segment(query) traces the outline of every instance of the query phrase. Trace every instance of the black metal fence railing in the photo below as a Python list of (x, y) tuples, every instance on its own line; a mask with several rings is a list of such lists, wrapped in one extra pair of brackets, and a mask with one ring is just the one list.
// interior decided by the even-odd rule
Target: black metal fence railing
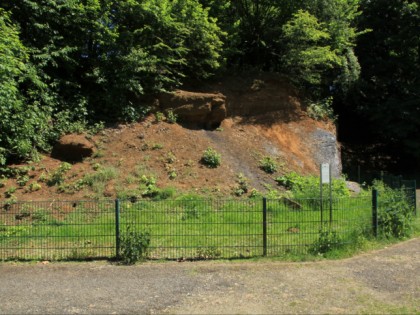
[(33, 260), (46, 259), (50, 260), (98, 258), (111, 258), (116, 257), (120, 247), (120, 236), (125, 234), (129, 226), (132, 230), (149, 232), (151, 237), (149, 255), (150, 259), (201, 258), (226, 258), (264, 256), (279, 256), (285, 254), (307, 252), (318, 239), (321, 229), (332, 229), (340, 238), (341, 242), (350, 242), (352, 234), (358, 231), (375, 230), (375, 203), (370, 195), (329, 200), (309, 199), (273, 199), (197, 200), (134, 201), (126, 200), (64, 201), (0, 203), (0, 260), (21, 259)]

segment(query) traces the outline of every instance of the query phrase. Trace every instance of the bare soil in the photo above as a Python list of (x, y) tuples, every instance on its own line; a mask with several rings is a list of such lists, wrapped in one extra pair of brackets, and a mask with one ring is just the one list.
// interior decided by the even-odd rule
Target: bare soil
[[(47, 155), (42, 156), (39, 162), (30, 163), (29, 180), (20, 184), (16, 178), (3, 181), (4, 187), (0, 187), (0, 201), (10, 199), (6, 192), (14, 188), (18, 189), (11, 194), (17, 200), (49, 200), (53, 199), (70, 200), (98, 198), (115, 198), (119, 192), (139, 189), (139, 178), (143, 175), (156, 177), (159, 188), (174, 187), (177, 191), (202, 194), (231, 195), (237, 186), (238, 173), (243, 173), (249, 180), (249, 189), (254, 188), (263, 191), (266, 184), (276, 187), (275, 177), (293, 171), (303, 174), (317, 173), (318, 165), (314, 158), (317, 147), (308, 135), (319, 129), (329, 130), (334, 133), (335, 127), (328, 121), (316, 121), (308, 117), (295, 91), (284, 82), (277, 78), (264, 77), (259, 80), (230, 78), (206, 88), (208, 92), (225, 94), (228, 98), (229, 117), (223, 121), (218, 130), (193, 129), (165, 122), (157, 122), (153, 115), (138, 123), (108, 127), (96, 136), (88, 136), (89, 141), (95, 146), (96, 155), (73, 164), (71, 170), (64, 175), (64, 184), (60, 190), (57, 186), (50, 187), (42, 180), (55, 172), (62, 161)], [(101, 183), (95, 183), (94, 187), (77, 187), (77, 181), (87, 174), (96, 173), (95, 169), (112, 168), (116, 176)], [(203, 152), (210, 147), (222, 154), (222, 162), (220, 167), (213, 169), (208, 168), (200, 163)], [(266, 156), (270, 156), (280, 165), (276, 174), (266, 174), (259, 167), (259, 161)], [(41, 184), (41, 189), (37, 190), (29, 188), (32, 183)], [(20, 167), (26, 165), (14, 165)]]
[(293, 314), (420, 314), (420, 239), (416, 238), (381, 250), (344, 260), (295, 263), (276, 262), (264, 260), (256, 261), (236, 261), (146, 263), (133, 266), (119, 266), (104, 262), (76, 263), (0, 263), (0, 314), (79, 314), (83, 313), (102, 314), (134, 313), (139, 314)]

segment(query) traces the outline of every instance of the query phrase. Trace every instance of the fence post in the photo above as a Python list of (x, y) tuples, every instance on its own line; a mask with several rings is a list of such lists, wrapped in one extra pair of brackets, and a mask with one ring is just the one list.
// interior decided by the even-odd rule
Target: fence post
[(373, 233), (376, 238), (378, 235), (378, 191), (375, 189), (373, 189), (372, 192), (372, 223)]
[(414, 215), (416, 218), (417, 214), (417, 194), (416, 187), (417, 189), (417, 184), (416, 180), (413, 181), (414, 187), (413, 186), (414, 190), (414, 198), (413, 196), (414, 202)]
[(267, 200), (265, 196), (263, 199), (263, 256), (267, 256)]
[(120, 255), (120, 201), (121, 200), (117, 199), (115, 201), (115, 226), (116, 244), (116, 258), (119, 259)]

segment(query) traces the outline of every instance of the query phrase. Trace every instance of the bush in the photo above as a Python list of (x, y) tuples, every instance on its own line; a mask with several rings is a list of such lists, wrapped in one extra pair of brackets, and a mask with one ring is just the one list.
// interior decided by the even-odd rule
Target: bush
[(342, 243), (340, 238), (336, 231), (335, 231), (328, 229), (320, 229), (319, 233), (319, 237), (317, 241), (313, 244), (310, 246), (309, 251), (310, 253), (315, 255), (324, 254), (334, 249), (339, 249), (342, 245)]
[(120, 238), (120, 250), (119, 257), (123, 263), (127, 265), (131, 265), (146, 257), (148, 249), (150, 245), (151, 239), (149, 232), (133, 231), (131, 226), (128, 225), (124, 234)]
[(210, 168), (217, 168), (221, 163), (221, 155), (211, 148), (207, 148), (204, 152), (202, 157), (201, 159), (201, 163)]
[(412, 220), (413, 208), (409, 205), (408, 199), (404, 190), (394, 190), (384, 185), (382, 182), (375, 181), (373, 187), (378, 190), (379, 199), (378, 209), (378, 230), (381, 235), (387, 238), (403, 238), (409, 236), (412, 231)]
[[(320, 199), (320, 180), (318, 176), (301, 176), (294, 172), (275, 178), (276, 182), (287, 189), (292, 191), (294, 198), (306, 198)], [(339, 178), (337, 179), (332, 179), (332, 197), (335, 198), (342, 197), (346, 197), (350, 196), (350, 193), (343, 178)]]
[(265, 172), (269, 174), (272, 174), (276, 172), (278, 168), (278, 166), (276, 162), (273, 158), (265, 156), (261, 161), (260, 159), (260, 163), (259, 167)]

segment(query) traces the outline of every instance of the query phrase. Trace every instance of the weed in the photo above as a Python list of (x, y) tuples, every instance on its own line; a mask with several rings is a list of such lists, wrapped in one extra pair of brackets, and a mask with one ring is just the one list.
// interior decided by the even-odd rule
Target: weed
[(151, 241), (150, 232), (146, 231), (134, 231), (131, 225), (127, 225), (125, 233), (120, 237), (120, 250), (119, 257), (124, 264), (129, 265), (133, 264), (146, 257), (149, 246)]
[(381, 182), (375, 180), (374, 186), (378, 191), (379, 196), (378, 227), (380, 233), (387, 238), (401, 238), (409, 236), (411, 234), (413, 225), (412, 218), (413, 209), (410, 205), (404, 190), (394, 190), (386, 186)]
[(157, 123), (161, 122), (165, 120), (165, 115), (161, 112), (159, 111), (155, 113), (155, 119)]
[(237, 176), (237, 181), (236, 179), (237, 184), (236, 188), (234, 190), (234, 194), (239, 197), (239, 196), (243, 196), (241, 195), (248, 193), (249, 189), (249, 183), (247, 178), (241, 173), (240, 172)]
[(272, 158), (267, 156), (265, 156), (258, 162), (260, 163), (259, 166), (263, 171), (269, 174), (273, 174), (273, 173), (277, 172), (278, 166), (277, 162)]
[(101, 165), (99, 163), (95, 163), (92, 165), (92, 169), (95, 171), (98, 171), (100, 169)]
[(168, 173), (169, 178), (170, 180), (174, 180), (177, 176), (177, 173), (175, 169), (171, 169)]
[(210, 168), (217, 168), (221, 163), (221, 155), (213, 149), (211, 148), (207, 148), (203, 153), (203, 155), (201, 159), (201, 163)]
[(317, 255), (321, 255), (326, 253), (334, 249), (338, 249), (342, 246), (342, 242), (337, 232), (333, 230), (327, 229), (320, 229), (319, 232), (319, 236), (317, 241), (309, 247), (309, 252), (312, 254)]
[(196, 258), (202, 260), (210, 259), (214, 259), (220, 257), (222, 253), (221, 252), (216, 246), (212, 246), (208, 247), (201, 247), (197, 249), (196, 254)]
[(156, 144), (152, 144), (151, 147), (152, 150), (159, 150), (163, 149), (163, 145), (159, 143), (154, 143)]
[(324, 99), (314, 103), (309, 104), (309, 105), (307, 109), (308, 116), (316, 120), (324, 120), (329, 119), (333, 121), (337, 118), (334, 114), (334, 112), (332, 106), (333, 101), (333, 97), (328, 97)]
[(165, 159), (166, 163), (171, 164), (175, 163), (177, 161), (176, 157), (172, 152), (168, 152), (166, 155)]
[(18, 185), (22, 187), (26, 185), (29, 180), (29, 176), (27, 175), (20, 175), (17, 179), (17, 181), (16, 181)]
[(65, 174), (71, 169), (72, 165), (66, 162), (64, 162), (60, 164), (60, 165), (55, 171), (47, 180), (47, 185), (50, 186), (58, 185), (63, 183), (65, 179)]
[(178, 115), (174, 113), (172, 109), (169, 109), (166, 114), (167, 122), (173, 124), (177, 122), (178, 116)]
[(12, 195), (16, 192), (17, 188), (13, 186), (9, 187), (5, 192), (5, 196), (6, 198), (10, 198), (14, 196)]
[(141, 184), (140, 188), (142, 191), (141, 195), (144, 197), (153, 197), (157, 196), (159, 192), (159, 188), (156, 185), (157, 179), (153, 176), (149, 176), (148, 178), (145, 174), (140, 178)]
[(28, 188), (30, 192), (33, 192), (38, 191), (42, 189), (42, 187), (39, 183), (35, 182), (34, 182), (30, 184)]

